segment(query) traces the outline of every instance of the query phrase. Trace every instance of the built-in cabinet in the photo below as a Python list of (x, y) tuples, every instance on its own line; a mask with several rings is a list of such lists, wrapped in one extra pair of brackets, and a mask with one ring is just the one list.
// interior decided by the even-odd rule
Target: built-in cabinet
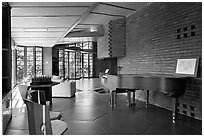
[(10, 7), (8, 3), (4, 3), (3, 1), (2, 6), (2, 129), (4, 133), (12, 114), (11, 105), (12, 101), (11, 84), (12, 70), (11, 72), (12, 66), (12, 58), (11, 53), (12, 55), (11, 48), (11, 22), (10, 11)]

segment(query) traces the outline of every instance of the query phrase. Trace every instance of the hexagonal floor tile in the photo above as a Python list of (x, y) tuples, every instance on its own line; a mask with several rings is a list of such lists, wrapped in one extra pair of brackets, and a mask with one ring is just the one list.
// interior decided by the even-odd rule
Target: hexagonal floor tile
[(106, 112), (98, 107), (85, 107), (77, 106), (75, 107), (61, 112), (62, 114), (62, 119), (65, 120), (73, 120), (88, 121), (92, 121), (107, 114)]

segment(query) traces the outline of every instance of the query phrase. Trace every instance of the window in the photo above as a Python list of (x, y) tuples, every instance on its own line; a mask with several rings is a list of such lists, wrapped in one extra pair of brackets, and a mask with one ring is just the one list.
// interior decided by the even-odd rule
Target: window
[(64, 62), (65, 74), (65, 78), (68, 78), (69, 76), (69, 67), (68, 69), (69, 65), (69, 53), (70, 52), (66, 51), (64, 53)]
[(17, 83), (23, 82), (21, 81), (25, 78), (31, 79), (30, 78), (33, 76), (38, 76), (43, 74), (43, 48), (39, 47), (31, 47), (17, 46), (16, 51), (16, 77)]
[(28, 47), (30, 48), (27, 48), (27, 76), (31, 76), (34, 75), (34, 69), (33, 71), (34, 67), (34, 51), (32, 47)]
[(70, 51), (69, 54), (69, 78), (71, 79), (75, 79), (75, 52), (74, 51)]
[(25, 77), (24, 62), (24, 47), (17, 47), (17, 67), (16, 65), (17, 69), (17, 82), (22, 82), (23, 78)]
[(38, 47), (36, 47), (36, 55), (35, 53), (36, 57), (36, 63), (35, 61), (36, 65), (36, 76), (39, 76), (43, 74), (42, 70), (43, 72), (43, 66), (42, 53), (42, 48)]
[(64, 70), (63, 66), (64, 58), (63, 60), (63, 55), (64, 51), (63, 50), (59, 50), (58, 54), (59, 58), (59, 76), (64, 77), (63, 73), (64, 75), (63, 70)]
[(75, 68), (77, 69), (75, 69), (76, 73), (75, 71), (76, 75), (76, 78), (81, 78), (81, 69), (82, 65), (81, 64), (81, 53), (80, 52), (76, 52), (76, 56), (75, 54), (76, 58), (76, 61), (75, 59), (76, 64)]
[(93, 54), (89, 54), (89, 77), (92, 77), (93, 75)]
[(91, 53), (83, 53), (83, 76), (86, 77), (93, 77), (93, 54)]
[(83, 44), (83, 49), (93, 49), (93, 42), (86, 42), (84, 43)]
[[(91, 42), (84, 42), (86, 43), (81, 43), (71, 44), (65, 47), (67, 48), (63, 49), (58, 49), (59, 65), (59, 76), (60, 76), (66, 79), (78, 79), (83, 77), (90, 78), (88, 77), (93, 77), (93, 51), (91, 50), (89, 50), (93, 48), (93, 43)], [(76, 48), (71, 48), (75, 46)], [(82, 48), (83, 46), (83, 50)]]

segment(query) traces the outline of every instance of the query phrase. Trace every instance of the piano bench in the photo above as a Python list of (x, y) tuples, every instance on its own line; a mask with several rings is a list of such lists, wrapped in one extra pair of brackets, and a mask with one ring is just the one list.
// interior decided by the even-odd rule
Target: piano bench
[[(113, 90), (110, 94), (110, 102), (112, 109), (116, 106), (117, 98), (117, 94), (120, 93), (127, 93), (127, 98), (129, 106), (129, 107), (134, 106), (136, 105), (135, 96), (136, 89), (130, 89), (120, 88), (116, 88), (116, 90)], [(133, 93), (133, 102), (131, 102), (131, 93)]]

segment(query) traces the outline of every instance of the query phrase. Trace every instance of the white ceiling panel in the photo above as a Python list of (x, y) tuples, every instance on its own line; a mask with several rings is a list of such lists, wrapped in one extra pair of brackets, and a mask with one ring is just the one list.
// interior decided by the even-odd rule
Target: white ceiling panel
[[(43, 27), (41, 27), (12, 27), (11, 30), (13, 32), (25, 32), (26, 29), (39, 29)], [(45, 28), (47, 29), (47, 32), (63, 32), (68, 28), (66, 27), (44, 27)]]
[(52, 7), (61, 6), (89, 6), (93, 3), (91, 2), (9, 2), (9, 3), (11, 7), (24, 6), (54, 6)]
[(36, 38), (42, 37), (46, 38), (44, 37), (53, 38), (51, 37), (57, 38), (61, 36), (61, 34), (62, 36), (64, 32), (48, 32), (50, 33), (46, 32), (12, 32), (11, 35), (14, 39), (14, 37), (19, 38), (17, 37), (24, 38), (22, 37), (26, 38), (30, 37), (31, 38), (37, 37)]
[(12, 17), (11, 22), (11, 26), (14, 27), (59, 27), (57, 26), (62, 27), (68, 27), (72, 25), (78, 18), (79, 17), (71, 17), (55, 18), (56, 17), (52, 18), (38, 18), (34, 17), (36, 18), (20, 17), (21, 18)]
[(35, 37), (28, 37), (24, 38), (19, 37), (15, 38), (14, 39), (18, 41), (22, 40), (25, 41), (55, 41), (58, 39), (56, 38), (52, 38), (46, 37), (47, 38), (40, 37), (42, 38), (37, 37), (39, 38)]
[(69, 8), (45, 8), (41, 7), (43, 8), (13, 8), (11, 14), (11, 16), (70, 16), (81, 15), (89, 8), (85, 7), (79, 7), (75, 8), (77, 7)]
[(32, 46), (44, 46), (48, 47), (46, 46), (50, 47), (54, 46), (55, 42), (56, 44), (57, 39), (55, 38), (13, 38), (14, 41), (19, 45), (23, 45), (27, 46), (25, 45)]
[(56, 43), (56, 41), (51, 42), (49, 41), (39, 41), (41, 42), (37, 41), (33, 42), (25, 41), (20, 40), (22, 41), (13, 40), (17, 43), (19, 44), (17, 45), (26, 46), (36, 46), (49, 47), (53, 47)]

